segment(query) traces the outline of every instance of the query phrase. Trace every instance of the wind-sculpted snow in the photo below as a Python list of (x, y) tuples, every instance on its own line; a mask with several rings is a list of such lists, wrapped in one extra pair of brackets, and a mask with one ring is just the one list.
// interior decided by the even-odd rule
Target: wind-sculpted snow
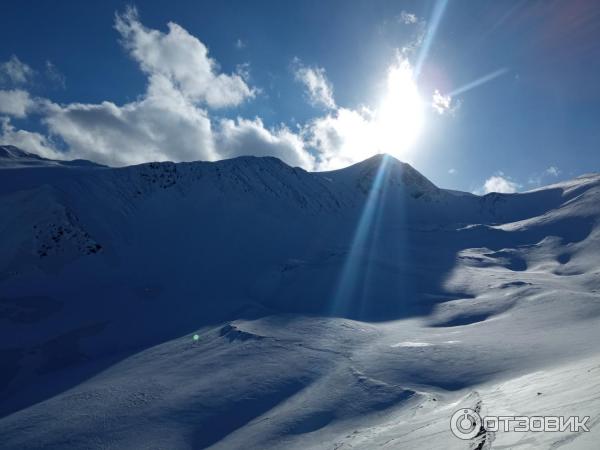
[[(300, 448), (546, 448), (562, 446), (593, 448), (600, 404), (598, 340), (600, 336), (600, 175), (589, 175), (526, 193), (475, 195), (438, 188), (412, 167), (383, 154), (339, 171), (312, 173), (288, 166), (274, 158), (243, 157), (219, 162), (153, 163), (115, 169), (84, 162), (52, 161), (3, 145), (0, 150), (0, 428), (3, 448)], [(450, 433), (449, 420), (456, 408), (475, 407), (491, 415), (591, 415), (591, 433), (482, 433), (477, 442), (462, 442)]]

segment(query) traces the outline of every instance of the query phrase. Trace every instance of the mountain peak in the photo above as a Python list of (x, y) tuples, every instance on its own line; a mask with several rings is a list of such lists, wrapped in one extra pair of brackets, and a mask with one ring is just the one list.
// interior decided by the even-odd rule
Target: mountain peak
[(10, 159), (14, 160), (16, 159), (27, 158), (41, 160), (46, 159), (34, 154), (30, 153), (23, 150), (15, 146), (11, 145), (0, 145), (0, 158), (6, 159)]
[(363, 192), (368, 192), (378, 176), (383, 177), (390, 186), (402, 187), (411, 196), (417, 198), (425, 194), (438, 192), (439, 188), (436, 186), (423, 175), (409, 164), (401, 161), (389, 154), (384, 153), (374, 155), (362, 161), (345, 168), (330, 172), (330, 174), (342, 179), (347, 177), (353, 180)]

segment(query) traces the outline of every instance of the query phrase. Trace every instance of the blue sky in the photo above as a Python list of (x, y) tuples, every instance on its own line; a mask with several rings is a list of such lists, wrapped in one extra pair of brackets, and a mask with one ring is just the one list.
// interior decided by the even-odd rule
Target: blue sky
[(600, 7), (590, 0), (552, 1), (366, 1), (236, 2), (232, 1), (58, 2), (4, 0), (0, 22), (0, 140), (51, 157), (86, 158), (117, 166), (153, 160), (220, 159), (244, 154), (273, 155), (313, 171), (342, 167), (384, 150), (412, 164), (439, 186), (478, 192), (525, 190), (600, 169), (598, 113), (600, 65)]

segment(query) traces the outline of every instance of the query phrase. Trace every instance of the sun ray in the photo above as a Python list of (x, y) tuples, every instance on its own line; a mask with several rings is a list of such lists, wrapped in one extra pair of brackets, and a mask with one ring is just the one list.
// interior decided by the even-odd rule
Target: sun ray
[(376, 231), (375, 226), (382, 207), (383, 191), (387, 177), (389, 165), (389, 155), (383, 155), (374, 177), (345, 261), (342, 270), (330, 311), (333, 315), (364, 314), (365, 291), (368, 274), (368, 263), (374, 239), (373, 235)]
[(428, 56), (430, 48), (432, 44), (448, 3), (448, 0), (438, 0), (435, 5), (433, 11), (419, 54), (415, 66), (415, 78), (419, 77), (425, 61)]
[(460, 87), (448, 94), (448, 96), (453, 97), (466, 92), (493, 80), (503, 75), (508, 72), (508, 68), (502, 68), (497, 70), (479, 78)]

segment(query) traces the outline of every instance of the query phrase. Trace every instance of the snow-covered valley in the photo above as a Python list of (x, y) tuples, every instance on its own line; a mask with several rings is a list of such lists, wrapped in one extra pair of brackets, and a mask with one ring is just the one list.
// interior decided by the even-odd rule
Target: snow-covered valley
[[(330, 172), (307, 172), (272, 158), (243, 157), (216, 162), (152, 163), (116, 169), (81, 161), (49, 161), (7, 146), (0, 147), (0, 447), (9, 449), (66, 448), (372, 449), (377, 448), (485, 449), (598, 448), (600, 401), (600, 175), (592, 174), (524, 193), (476, 195), (439, 189), (409, 165), (382, 154), (347, 168)], [(497, 416), (589, 416), (589, 432), (483, 432), (471, 440), (460, 440), (450, 432), (450, 417), (462, 407)]]

